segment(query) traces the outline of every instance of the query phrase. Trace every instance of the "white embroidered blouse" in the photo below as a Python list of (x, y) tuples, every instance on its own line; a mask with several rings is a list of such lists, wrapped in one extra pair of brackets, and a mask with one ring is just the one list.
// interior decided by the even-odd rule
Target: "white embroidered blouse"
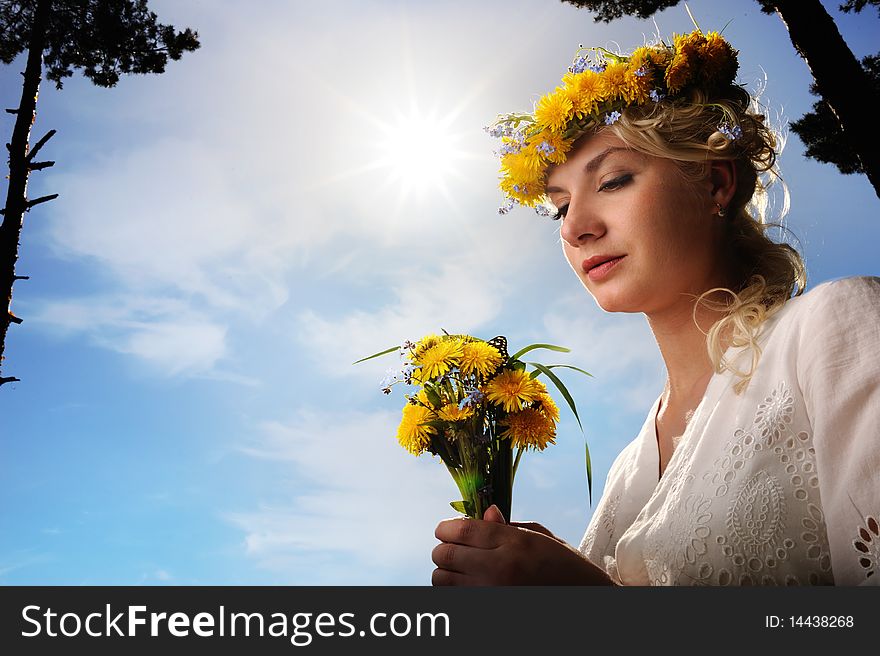
[[(738, 396), (732, 390), (737, 379), (729, 372), (714, 374), (660, 480), (655, 420), (659, 399), (653, 405), (638, 437), (621, 452), (610, 469), (603, 494), (579, 548), (583, 554), (608, 572), (615, 582), (627, 585), (836, 585), (880, 584), (880, 293), (880, 278), (858, 277), (827, 282), (790, 301), (765, 323), (758, 341), (763, 353), (748, 388)], [(744, 350), (730, 350), (727, 358), (748, 357)]]

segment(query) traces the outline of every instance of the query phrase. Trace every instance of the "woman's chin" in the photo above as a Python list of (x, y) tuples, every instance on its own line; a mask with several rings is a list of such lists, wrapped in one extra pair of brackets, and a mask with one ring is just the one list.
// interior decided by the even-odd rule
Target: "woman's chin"
[(625, 295), (614, 292), (609, 289), (605, 289), (593, 290), (588, 288), (589, 292), (601, 309), (609, 313), (634, 313), (642, 311), (634, 301)]

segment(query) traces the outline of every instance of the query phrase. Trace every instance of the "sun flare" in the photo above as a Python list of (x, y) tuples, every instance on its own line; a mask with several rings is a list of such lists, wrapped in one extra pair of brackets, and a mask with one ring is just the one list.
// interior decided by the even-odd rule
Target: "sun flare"
[(429, 114), (413, 114), (400, 117), (383, 128), (378, 146), (379, 154), (377, 165), (387, 171), (389, 185), (398, 187), (405, 194), (414, 192), (420, 194), (431, 190), (444, 189), (449, 178), (455, 174), (458, 162), (462, 156), (456, 146), (458, 139), (450, 130), (451, 120)]

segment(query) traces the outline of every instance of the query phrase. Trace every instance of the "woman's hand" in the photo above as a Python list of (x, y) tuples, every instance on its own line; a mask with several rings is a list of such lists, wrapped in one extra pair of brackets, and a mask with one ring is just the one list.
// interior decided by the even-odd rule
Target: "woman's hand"
[(577, 551), (539, 524), (530, 522), (507, 524), (494, 504), (485, 512), (483, 520), (467, 519), (456, 519), (440, 521), (434, 535), (442, 542), (432, 551), (432, 560), (437, 566), (432, 575), (432, 585), (613, 585), (606, 572), (589, 561)]

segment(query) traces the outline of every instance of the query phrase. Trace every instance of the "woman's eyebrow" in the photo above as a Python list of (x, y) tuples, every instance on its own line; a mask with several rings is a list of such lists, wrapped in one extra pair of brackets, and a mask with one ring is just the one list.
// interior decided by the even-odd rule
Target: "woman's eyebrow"
[[(618, 146), (614, 146), (607, 148), (598, 154), (585, 165), (584, 170), (587, 173), (594, 173), (601, 165), (604, 160), (611, 154), (617, 151), (630, 151), (629, 148)], [(556, 186), (546, 188), (544, 192), (548, 193), (562, 192), (565, 190)]]
[(583, 171), (590, 173), (595, 172), (599, 167), (607, 156), (616, 151), (629, 150), (628, 148), (622, 147), (616, 147), (612, 146), (604, 150), (586, 164)]

